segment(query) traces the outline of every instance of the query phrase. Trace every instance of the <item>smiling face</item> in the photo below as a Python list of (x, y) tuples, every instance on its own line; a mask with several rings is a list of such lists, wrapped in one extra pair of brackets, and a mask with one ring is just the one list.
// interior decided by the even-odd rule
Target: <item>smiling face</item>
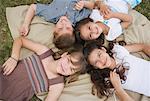
[(111, 58), (108, 54), (107, 52), (106, 54), (106, 50), (103, 48), (101, 49), (95, 49), (89, 54), (88, 59), (91, 65), (92, 65), (100, 69), (102, 69), (110, 67), (112, 63)]
[(58, 37), (62, 35), (67, 34), (72, 35), (73, 33), (73, 29), (72, 25), (70, 21), (66, 16), (62, 16), (62, 18), (61, 16), (55, 27), (55, 31), (54, 29), (55, 33), (57, 33), (57, 35), (54, 35)]
[(81, 58), (81, 54), (76, 52), (74, 53), (70, 54), (72, 55), (68, 54), (70, 55), (64, 54), (63, 55), (59, 60), (57, 69), (57, 73), (61, 74), (65, 76), (71, 75), (77, 72), (81, 69), (81, 63), (80, 65), (81, 60), (80, 62)]
[(92, 22), (88, 22), (88, 23), (82, 26), (81, 25), (80, 32), (80, 37), (84, 40), (93, 40), (98, 38), (102, 32), (102, 30), (96, 23)]

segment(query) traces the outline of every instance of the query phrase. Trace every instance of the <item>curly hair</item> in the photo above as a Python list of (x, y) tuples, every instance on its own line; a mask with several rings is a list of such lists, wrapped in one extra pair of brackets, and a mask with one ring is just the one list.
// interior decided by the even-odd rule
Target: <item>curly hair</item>
[[(124, 81), (126, 80), (125, 71), (126, 70), (123, 66), (123, 65), (116, 66), (113, 70), (112, 70), (108, 68), (101, 69), (97, 69), (93, 66), (91, 65), (89, 65), (85, 68), (87, 69), (87, 73), (89, 73), (91, 77), (91, 81), (92, 81), (94, 85), (93, 84), (93, 88), (96, 88), (98, 97), (107, 96), (111, 95), (112, 93), (111, 87), (112, 88), (114, 88), (109, 78), (110, 76), (110, 71), (114, 71), (115, 70), (117, 74), (119, 74), (121, 80)], [(93, 41), (93, 42), (86, 44), (83, 51), (85, 57), (88, 63), (89, 63), (88, 57), (93, 50), (96, 49), (101, 49), (103, 46), (104, 48), (104, 46), (96, 41)], [(113, 42), (109, 43), (108, 48), (105, 47), (107, 51), (106, 51), (110, 56), (111, 57), (113, 58), (113, 53), (111, 51), (113, 47), (113, 43), (111, 43)], [(122, 69), (119, 68), (122, 67)]]

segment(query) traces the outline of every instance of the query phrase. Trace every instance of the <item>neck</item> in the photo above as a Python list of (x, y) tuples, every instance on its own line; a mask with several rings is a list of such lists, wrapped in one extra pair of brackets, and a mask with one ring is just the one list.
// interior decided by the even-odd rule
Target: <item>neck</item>
[(108, 35), (109, 27), (106, 25), (100, 22), (97, 22), (98, 26), (101, 27), (104, 35)]
[(110, 67), (109, 68), (113, 70), (116, 66), (116, 63), (114, 59), (112, 57), (111, 60), (112, 61)]
[(54, 61), (50, 63), (50, 67), (51, 73), (56, 74), (57, 74), (58, 61), (59, 60), (54, 60)]

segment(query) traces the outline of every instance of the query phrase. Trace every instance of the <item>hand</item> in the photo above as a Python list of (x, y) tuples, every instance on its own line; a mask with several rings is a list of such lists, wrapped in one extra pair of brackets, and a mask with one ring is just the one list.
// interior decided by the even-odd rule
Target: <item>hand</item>
[(115, 89), (123, 88), (121, 86), (121, 82), (120, 78), (118, 74), (114, 72), (110, 72), (110, 80)]
[(29, 27), (25, 24), (23, 24), (19, 30), (20, 35), (23, 36), (27, 36), (29, 31)]
[(102, 4), (99, 5), (100, 11), (101, 14), (104, 15), (108, 14), (111, 10), (110, 10), (108, 6), (102, 3)]
[(80, 11), (81, 10), (84, 8), (84, 2), (85, 1), (82, 0), (78, 1), (75, 5), (75, 9)]
[(107, 20), (114, 17), (114, 12), (110, 11), (108, 11), (107, 14), (104, 14), (104, 19)]
[(143, 52), (149, 56), (150, 58), (150, 45), (148, 44), (143, 44)]
[(17, 61), (15, 60), (11, 57), (3, 64), (2, 68), (3, 67), (4, 67), (3, 70), (4, 74), (3, 72), (3, 75), (9, 75), (11, 72), (12, 74), (12, 72), (15, 68), (17, 64)]

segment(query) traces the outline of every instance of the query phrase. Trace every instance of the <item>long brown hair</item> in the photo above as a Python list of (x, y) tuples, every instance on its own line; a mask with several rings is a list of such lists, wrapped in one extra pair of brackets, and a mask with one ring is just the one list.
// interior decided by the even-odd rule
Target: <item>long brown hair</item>
[[(124, 68), (120, 70), (119, 67), (121, 66), (115, 66), (117, 67), (113, 70), (112, 70), (108, 68), (102, 69), (97, 69), (93, 66), (89, 64), (87, 67), (86, 66), (87, 72), (88, 73), (89, 73), (91, 77), (91, 81), (92, 81), (94, 85), (93, 88), (96, 88), (97, 91), (97, 95), (100, 97), (104, 96), (108, 96), (112, 94), (112, 92), (111, 88), (113, 88), (113, 86), (109, 78), (110, 76), (110, 71), (114, 71), (115, 70), (117, 74), (119, 74), (120, 77), (122, 81), (125, 81), (126, 79), (125, 72), (125, 68)], [(105, 48), (107, 53), (113, 58), (113, 53), (111, 51), (113, 47), (113, 45), (111, 42), (108, 46), (108, 48), (105, 47), (101, 44), (96, 41), (93, 41), (93, 42), (86, 44), (86, 46), (84, 48), (83, 52), (86, 59), (88, 63), (89, 63), (88, 57), (93, 50), (96, 49), (101, 49), (103, 47)], [(121, 67), (123, 67), (122, 64)]]

